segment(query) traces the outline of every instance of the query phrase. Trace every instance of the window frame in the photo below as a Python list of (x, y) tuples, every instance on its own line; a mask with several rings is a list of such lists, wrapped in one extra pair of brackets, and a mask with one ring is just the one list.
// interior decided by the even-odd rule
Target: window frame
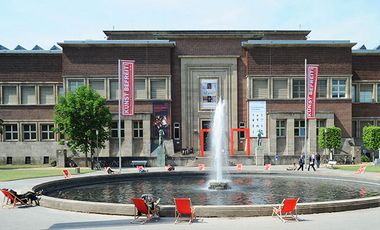
[[(305, 79), (297, 78), (293, 78), (292, 81), (292, 98), (295, 99), (304, 99), (305, 97)], [(295, 87), (295, 81), (303, 81), (304, 83), (303, 85), (297, 84)], [(299, 94), (297, 95), (299, 96), (295, 97), (295, 93)], [(296, 86), (298, 91), (295, 90), (295, 88)]]
[[(348, 80), (347, 78), (341, 79), (343, 78), (332, 78), (331, 81), (331, 98), (334, 99), (346, 99), (347, 97), (347, 91), (348, 87), (347, 89)], [(341, 85), (340, 82), (341, 81), (345, 81), (344, 87), (345, 91), (344, 89), (344, 95), (342, 98), (340, 95), (341, 91), (340, 90), (340, 86), (342, 86), (343, 86), (343, 84)], [(337, 93), (337, 97), (334, 97), (334, 93), (335, 91), (333, 90), (334, 86), (334, 81), (337, 81), (338, 83), (339, 84), (335, 87), (337, 87), (338, 91), (336, 91)]]
[[(154, 100), (165, 100), (169, 99), (168, 90), (168, 80), (167, 78), (157, 77), (150, 77), (149, 80), (149, 99)], [(152, 95), (152, 82), (158, 82), (163, 80), (164, 81), (165, 89), (165, 97), (163, 98), (153, 98)]]
[[(118, 129), (118, 125), (119, 121), (112, 121), (111, 126), (111, 138), (114, 139), (118, 139), (119, 137)], [(121, 139), (124, 139), (125, 137), (125, 124), (124, 120), (121, 120), (120, 125), (121, 126), (120, 129)], [(113, 126), (113, 124), (116, 124), (116, 127)], [(117, 133), (116, 134), (116, 135), (113, 134)]]
[[(173, 139), (175, 140), (179, 140), (181, 139), (181, 135), (180, 124), (179, 122), (174, 122), (173, 125)], [(176, 131), (178, 131), (178, 136), (176, 135)]]
[[(101, 96), (105, 98), (107, 98), (107, 92), (106, 79), (104, 78), (87, 78), (86, 84), (90, 89), (95, 91), (96, 92)], [(91, 83), (92, 81), (95, 82), (102, 82), (103, 84), (103, 92), (102, 94), (100, 93), (96, 90), (91, 87)]]
[[(286, 132), (287, 120), (285, 119), (279, 119), (277, 120), (276, 121), (276, 137), (282, 137), (280, 138), (286, 137)], [(281, 124), (282, 122), (283, 124), (283, 125)]]
[[(305, 120), (300, 120), (296, 119), (295, 121), (294, 119), (294, 136), (297, 137), (305, 137)], [(303, 122), (303, 127), (302, 125)]]
[[(38, 139), (38, 137), (37, 133), (38, 135), (37, 124), (35, 123), (31, 123), (25, 122), (27, 123), (23, 123), (21, 124), (22, 130), (22, 140), (26, 142), (30, 142), (37, 141)], [(30, 130), (26, 131), (25, 128), (27, 126), (31, 127), (34, 126), (35, 130)], [(30, 138), (25, 138), (25, 135), (28, 134), (30, 135)], [(35, 138), (31, 138), (33, 134), (35, 134)]]
[[(374, 95), (373, 88), (374, 84), (372, 83), (363, 83), (359, 84), (359, 103), (373, 103)], [(364, 86), (370, 86), (371, 90), (370, 91), (371, 97), (369, 101), (362, 100), (362, 86), (364, 90)], [(365, 96), (363, 99), (367, 99)]]
[[(55, 141), (55, 134), (53, 130), (54, 128), (54, 124), (52, 123), (40, 123), (39, 127), (40, 129), (40, 141), (44, 142), (49, 141)], [(43, 130), (43, 126), (52, 126), (52, 129), (48, 128), (48, 130), (46, 131)], [(48, 139), (44, 139), (44, 134), (47, 134)], [(52, 134), (53, 138), (50, 138), (50, 134)]]
[[(74, 93), (78, 87), (79, 88), (81, 86), (86, 85), (86, 78), (67, 78), (66, 81), (66, 86), (65, 90), (66, 88), (65, 92), (70, 93)], [(74, 91), (71, 91), (70, 85), (70, 81), (79, 81), (77, 82), (82, 81), (83, 83), (83, 85), (77, 86), (76, 87)]]
[[(40, 85), (36, 86), (38, 87), (38, 104), (41, 105), (54, 105), (56, 102), (55, 89), (54, 85)], [(41, 94), (42, 90), (40, 89), (44, 88), (48, 88), (48, 87), (52, 88), (52, 96), (53, 98), (52, 103), (41, 103), (41, 98), (42, 100)]]
[[(291, 78), (273, 78), (272, 81), (271, 86), (272, 84), (271, 91), (271, 98), (274, 99), (289, 99), (289, 79)], [(274, 88), (276, 80), (277, 81), (286, 81), (286, 97), (282, 98), (283, 97), (274, 97), (274, 91), (275, 93)]]
[[(1, 98), (2, 102), (1, 100), (2, 105), (19, 105), (19, 89), (18, 84), (5, 84), (7, 85), (2, 85), (1, 94)], [(3, 89), (7, 87), (14, 87), (16, 92), (15, 97), (16, 97), (16, 101), (13, 103), (9, 103), (5, 104), (4, 100), (5, 96), (4, 98), (4, 92), (5, 90)]]
[[(270, 78), (264, 77), (253, 77), (250, 82), (251, 84), (250, 90), (251, 90), (250, 94), (252, 99), (269, 99), (270, 97), (270, 89), (269, 91), (270, 85)], [(254, 82), (257, 80), (258, 81), (266, 81), (266, 95), (265, 97), (261, 97), (259, 96), (255, 97), (255, 86)]]
[[(3, 139), (5, 142), (12, 142), (19, 141), (19, 125), (16, 123), (5, 123), (7, 124), (3, 124), (4, 128)], [(7, 131), (7, 126), (11, 126), (12, 128), (12, 130), (11, 131)], [(7, 133), (10, 133), (11, 137), (11, 139), (7, 139)], [(16, 130), (13, 130), (14, 125), (16, 128)], [(16, 135), (16, 138), (13, 138), (14, 135)]]
[[(143, 120), (133, 120), (132, 123), (133, 139), (143, 139), (144, 135), (143, 134)], [(135, 127), (135, 124), (137, 124), (137, 127)]]

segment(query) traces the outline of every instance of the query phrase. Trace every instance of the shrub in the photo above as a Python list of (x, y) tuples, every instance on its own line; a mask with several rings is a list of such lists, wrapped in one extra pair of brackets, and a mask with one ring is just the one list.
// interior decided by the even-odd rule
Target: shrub
[(53, 161), (51, 161), (50, 164), (52, 167), (56, 167), (57, 163), (55, 160)]
[(361, 156), (361, 161), (364, 162), (370, 162), (370, 160), (368, 156), (364, 155)]

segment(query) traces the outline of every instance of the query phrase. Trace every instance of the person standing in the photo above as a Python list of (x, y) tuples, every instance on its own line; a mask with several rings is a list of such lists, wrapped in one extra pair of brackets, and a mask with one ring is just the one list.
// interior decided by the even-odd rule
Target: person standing
[(318, 169), (320, 165), (320, 163), (321, 157), (319, 153), (317, 153), (316, 156), (316, 163)]
[(300, 168), (303, 172), (304, 166), (304, 161), (305, 163), (304, 158), (304, 157), (302, 154), (299, 159), (299, 166), (297, 170), (298, 172)]
[(310, 167), (312, 167), (314, 171), (316, 171), (315, 166), (314, 168), (315, 160), (315, 156), (313, 153), (309, 158), (309, 162), (308, 171), (310, 171)]

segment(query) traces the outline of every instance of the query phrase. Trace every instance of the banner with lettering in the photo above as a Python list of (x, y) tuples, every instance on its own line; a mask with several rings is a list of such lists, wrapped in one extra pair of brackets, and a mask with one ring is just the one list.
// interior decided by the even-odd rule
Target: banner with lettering
[(124, 116), (133, 116), (134, 114), (134, 86), (135, 64), (133, 60), (120, 60), (119, 65), (119, 73), (120, 87), (121, 109), (121, 115)]
[(306, 84), (307, 84), (306, 89), (306, 115), (307, 119), (316, 119), (315, 114), (316, 116), (316, 108), (315, 110), (316, 104), (316, 94), (317, 90), (318, 70), (318, 65), (310, 64), (307, 65), (307, 69)]

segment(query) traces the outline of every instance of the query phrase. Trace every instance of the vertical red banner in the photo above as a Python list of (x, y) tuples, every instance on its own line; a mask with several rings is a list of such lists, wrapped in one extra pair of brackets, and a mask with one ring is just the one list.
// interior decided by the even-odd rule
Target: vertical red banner
[(317, 83), (318, 79), (318, 65), (314, 65), (311, 64), (307, 65), (307, 78), (306, 85), (307, 83), (306, 92), (306, 107), (307, 119), (315, 119), (316, 109), (315, 110), (316, 104)]
[(130, 116), (134, 115), (134, 86), (135, 64), (133, 60), (120, 60), (119, 72), (120, 74), (119, 78), (120, 82), (120, 87), (121, 109), (121, 115), (124, 116)]

